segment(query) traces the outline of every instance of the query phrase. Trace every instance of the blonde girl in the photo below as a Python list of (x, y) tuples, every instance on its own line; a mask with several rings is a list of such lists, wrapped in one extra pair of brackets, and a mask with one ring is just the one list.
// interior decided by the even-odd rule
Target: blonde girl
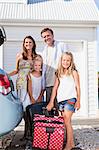
[(77, 110), (80, 109), (80, 86), (79, 75), (77, 71), (74, 63), (73, 56), (71, 52), (66, 52), (62, 54), (58, 67), (56, 74), (56, 77), (54, 85), (52, 92), (51, 98), (49, 104), (47, 105), (47, 109), (50, 110), (53, 108), (54, 104), (54, 100), (56, 95), (57, 97), (58, 104), (59, 108), (59, 112), (63, 115), (65, 127), (66, 127), (67, 135), (67, 142), (64, 150), (70, 150), (75, 147), (74, 142), (73, 135), (73, 131), (71, 122), (71, 118), (74, 112), (75, 112), (75, 107)]
[(44, 81), (43, 81), (44, 79), (42, 77), (42, 72), (43, 60), (41, 56), (39, 55), (38, 55), (34, 58), (33, 63), (33, 71), (29, 73), (28, 80), (28, 92), (30, 99), (30, 100), (32, 104), (40, 102), (43, 100), (44, 88), (44, 83), (43, 85)]

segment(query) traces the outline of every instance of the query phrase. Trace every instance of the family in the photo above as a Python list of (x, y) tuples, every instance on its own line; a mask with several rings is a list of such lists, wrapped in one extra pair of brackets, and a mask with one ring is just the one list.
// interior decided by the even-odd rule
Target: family
[(9, 73), (9, 77), (17, 74), (16, 86), (17, 94), (21, 101), (23, 105), (24, 113), (25, 128), (23, 140), (25, 140), (26, 136), (27, 128), (27, 118), (26, 107), (29, 105), (37, 103), (42, 102), (44, 98), (44, 94), (46, 91), (46, 95), (47, 109), (49, 111), (54, 107), (58, 108), (59, 114), (60, 115), (62, 115), (64, 119), (64, 123), (67, 133), (66, 138), (67, 136), (67, 141), (64, 150), (70, 150), (75, 147), (74, 143), (73, 134), (73, 130), (71, 122), (71, 118), (76, 109), (79, 110), (80, 108), (80, 83), (79, 74), (74, 63), (73, 55), (67, 47), (65, 43), (57, 41), (54, 38), (54, 34), (52, 29), (48, 28), (44, 28), (41, 32), (41, 36), (44, 41), (46, 45), (42, 53), (42, 56), (36, 53), (36, 44), (34, 39), (30, 36), (26, 36), (23, 41), (23, 50), (17, 54), (16, 59), (16, 69)]

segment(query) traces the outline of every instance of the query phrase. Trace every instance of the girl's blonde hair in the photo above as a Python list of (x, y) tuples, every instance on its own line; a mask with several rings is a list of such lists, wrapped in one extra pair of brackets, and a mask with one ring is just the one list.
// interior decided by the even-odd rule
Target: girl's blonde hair
[(67, 75), (68, 75), (72, 74), (73, 70), (76, 70), (76, 67), (74, 63), (73, 54), (70, 52), (64, 52), (62, 55), (58, 64), (58, 68), (56, 72), (57, 77), (60, 78), (63, 74), (64, 76), (65, 71), (64, 73), (64, 67), (63, 69), (62, 62), (63, 56), (67, 55), (71, 57), (71, 61), (70, 65), (67, 70)]
[(34, 58), (34, 62), (36, 60), (41, 61), (42, 65), (43, 63), (43, 59), (41, 55), (39, 54), (37, 54)]

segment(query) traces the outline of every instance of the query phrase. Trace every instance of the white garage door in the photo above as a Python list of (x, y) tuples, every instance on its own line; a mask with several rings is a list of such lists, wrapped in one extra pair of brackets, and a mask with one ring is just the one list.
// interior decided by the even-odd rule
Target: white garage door
[(21, 49), (21, 42), (17, 41), (19, 42), (6, 42), (4, 45), (4, 69), (8, 72), (9, 72), (15, 69), (16, 59), (16, 55)]
[[(16, 54), (21, 50), (21, 46), (22, 42), (19, 41), (15, 42), (17, 41), (13, 42), (5, 42), (4, 47), (3, 55), (4, 53), (3, 57), (4, 56), (3, 61), (4, 67), (3, 65), (4, 70), (8, 73), (14, 70), (16, 66)], [(15, 87), (16, 85), (15, 86), (16, 76), (14, 76), (12, 77)]]

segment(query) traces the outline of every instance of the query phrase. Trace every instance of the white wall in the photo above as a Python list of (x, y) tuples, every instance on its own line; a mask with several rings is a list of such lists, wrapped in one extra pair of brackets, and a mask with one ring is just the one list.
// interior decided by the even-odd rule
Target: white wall
[[(96, 60), (96, 52), (95, 54), (96, 49), (95, 44), (94, 45), (96, 39), (95, 28), (91, 28), (86, 27), (82, 28), (82, 27), (77, 28), (69, 27), (63, 27), (59, 26), (55, 27), (50, 27), (54, 30), (55, 38), (55, 39), (66, 42), (67, 43), (70, 45), (71, 45), (71, 50), (74, 54), (75, 59), (79, 73), (80, 73), (81, 85), (81, 110), (73, 116), (78, 117), (76, 116), (88, 117), (88, 115), (93, 116), (97, 115), (96, 114), (97, 108), (97, 94), (96, 89), (97, 87), (95, 79), (96, 75), (96, 68), (95, 64)], [(5, 27), (7, 37), (7, 41), (4, 45), (4, 60), (3, 58), (4, 64), (4, 69), (8, 72), (14, 69), (15, 67), (15, 63), (16, 53), (19, 52), (22, 47), (22, 42), (25, 36), (30, 35), (36, 40), (37, 46), (37, 51), (41, 53), (44, 45), (40, 35), (41, 29), (42, 31), (42, 26), (37, 26), (39, 27), (33, 26), (28, 27), (18, 26), (5, 26), (4, 29)], [(93, 86), (93, 90), (92, 88)]]

